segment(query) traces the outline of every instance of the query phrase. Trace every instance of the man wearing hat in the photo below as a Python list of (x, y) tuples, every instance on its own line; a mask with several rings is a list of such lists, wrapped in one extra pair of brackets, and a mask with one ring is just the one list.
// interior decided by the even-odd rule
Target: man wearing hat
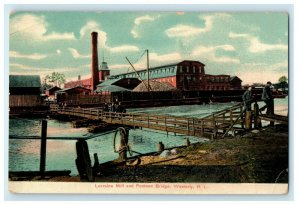
[(267, 109), (267, 110), (266, 114), (269, 115), (273, 115), (274, 113), (274, 102), (272, 94), (271, 88), (270, 88), (272, 84), (269, 80), (263, 90), (262, 96), (262, 100), (264, 101), (266, 105), (260, 109), (261, 111), (265, 109), (266, 107)]

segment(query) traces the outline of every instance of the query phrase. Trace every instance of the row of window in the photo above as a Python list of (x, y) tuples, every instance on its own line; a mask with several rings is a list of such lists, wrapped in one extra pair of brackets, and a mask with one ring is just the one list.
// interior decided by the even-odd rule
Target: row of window
[(230, 86), (206, 86), (206, 90), (226, 90), (230, 89)]
[(207, 82), (229, 82), (230, 80), (230, 78), (228, 77), (217, 77), (213, 76), (215, 77), (207, 77)]
[(175, 79), (173, 78), (163, 78), (158, 80), (160, 81), (158, 82), (163, 82), (174, 83), (175, 81)]
[[(166, 75), (172, 73), (174, 73), (175, 69), (175, 67), (165, 67), (167, 68), (162, 68), (154, 70), (150, 70), (149, 73), (149, 75), (150, 77), (154, 75)], [(140, 77), (143, 78), (147, 78), (147, 71), (141, 71), (143, 72), (139, 72)], [(131, 74), (127, 74), (126, 77), (137, 77), (136, 73), (129, 73)]]
[(188, 75), (186, 76), (179, 76), (179, 81), (183, 81), (185, 77), (187, 79), (185, 80), (192, 81), (198, 81), (199, 79), (199, 82), (202, 82), (202, 76), (197, 77), (197, 76)]
[(190, 66), (192, 67), (188, 66), (179, 66), (179, 73), (191, 73), (189, 72), (194, 73), (202, 73), (202, 66)]

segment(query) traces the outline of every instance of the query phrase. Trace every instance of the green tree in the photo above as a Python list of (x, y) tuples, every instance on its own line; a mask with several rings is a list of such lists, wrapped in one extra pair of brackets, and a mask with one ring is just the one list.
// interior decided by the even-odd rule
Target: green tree
[(285, 76), (281, 76), (278, 81), (280, 82), (278, 83), (287, 83), (288, 81), (287, 77)]
[(283, 91), (285, 91), (286, 86), (287, 88), (288, 82), (288, 78), (286, 76), (282, 76), (278, 79), (279, 83), (279, 84)]
[(65, 77), (65, 75), (57, 72), (53, 72), (50, 77), (48, 74), (45, 78), (47, 82), (48, 81), (50, 83), (59, 87), (64, 83), (66, 82)]
[(44, 91), (52, 87), (53, 86), (52, 83), (48, 82), (50, 81), (50, 76), (48, 75), (46, 75), (43, 80), (41, 90), (42, 88), (42, 92), (46, 92)]

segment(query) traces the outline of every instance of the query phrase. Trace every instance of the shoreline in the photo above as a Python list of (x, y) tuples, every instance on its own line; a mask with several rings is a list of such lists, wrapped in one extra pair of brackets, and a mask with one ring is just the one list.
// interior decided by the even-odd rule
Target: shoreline
[[(106, 163), (100, 165), (99, 173), (94, 182), (157, 182), (155, 183), (163, 182), (174, 183), (178, 182), (187, 183), (193, 182), (236, 183), (288, 183), (288, 173), (284, 170), (288, 170), (288, 126), (278, 124), (274, 127), (265, 127), (259, 130), (255, 130), (249, 131), (240, 136), (221, 139), (204, 143), (200, 143), (190, 144), (192, 146), (175, 148), (174, 154), (164, 157), (155, 154), (146, 156), (139, 157), (139, 165), (133, 158), (130, 162), (124, 163), (120, 163), (116, 160)], [(72, 182), (83, 182), (86, 180), (80, 180), (79, 176), (68, 176), (66, 177), (51, 177), (41, 180), (37, 177), (24, 180), (26, 181)], [(9, 179), (13, 181), (16, 179)]]

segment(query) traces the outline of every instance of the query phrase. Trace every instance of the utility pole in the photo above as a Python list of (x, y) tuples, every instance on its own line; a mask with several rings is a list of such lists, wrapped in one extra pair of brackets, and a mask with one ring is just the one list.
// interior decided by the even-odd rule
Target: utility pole
[(149, 78), (149, 53), (148, 49), (146, 49), (147, 55), (147, 91), (149, 92), (150, 87)]

